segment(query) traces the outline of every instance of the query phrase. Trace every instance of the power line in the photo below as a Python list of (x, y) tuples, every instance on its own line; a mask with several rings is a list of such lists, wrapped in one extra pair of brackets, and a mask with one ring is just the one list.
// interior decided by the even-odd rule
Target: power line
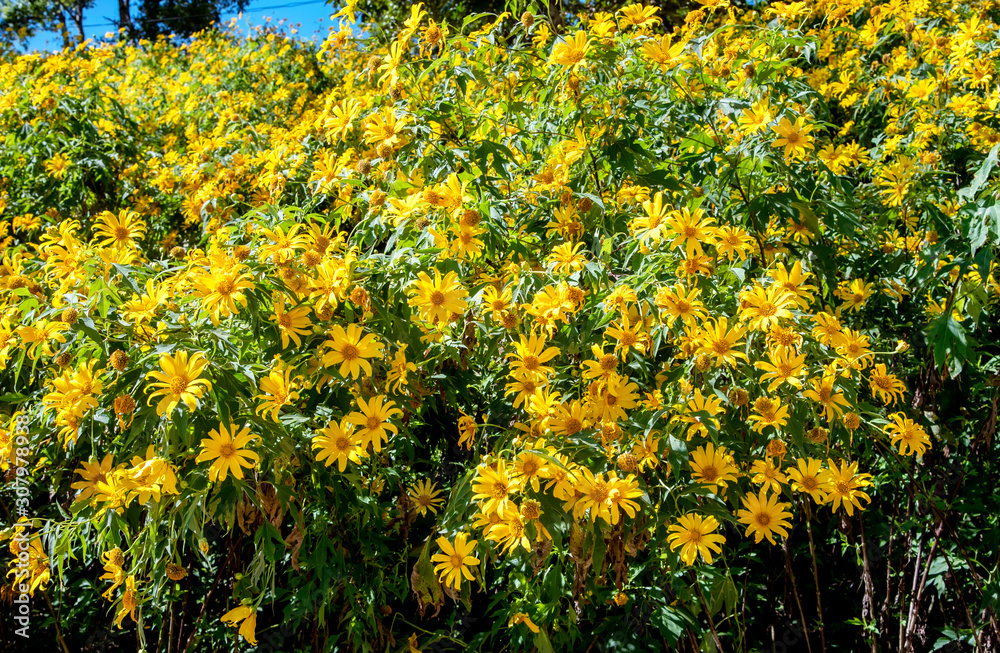
[[(292, 8), (309, 5), (320, 4), (327, 4), (327, 0), (304, 0), (306, 1), (284, 4), (253, 8), (252, 11), (256, 12), (287, 8)], [(149, 23), (168, 22), (178, 20), (188, 20), (192, 16), (167, 16), (169, 17), (154, 18), (138, 20), (131, 20), (130, 23)], [(119, 23), (112, 21), (102, 23), (86, 24), (81, 27), (88, 28), (111, 26), (120, 27)], [(246, 11), (240, 13), (245, 13)]]

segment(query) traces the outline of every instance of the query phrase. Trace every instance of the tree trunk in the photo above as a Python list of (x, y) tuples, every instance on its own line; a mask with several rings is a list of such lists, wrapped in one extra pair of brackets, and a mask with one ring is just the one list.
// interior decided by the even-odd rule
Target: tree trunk
[(119, 14), (119, 29), (124, 28), (125, 30), (125, 39), (131, 39), (133, 33), (130, 15), (130, 5), (129, 0), (118, 0)]
[(59, 12), (60, 22), (60, 33), (63, 43), (63, 48), (68, 50), (71, 45), (70, 37), (66, 22), (66, 12), (61, 8)]

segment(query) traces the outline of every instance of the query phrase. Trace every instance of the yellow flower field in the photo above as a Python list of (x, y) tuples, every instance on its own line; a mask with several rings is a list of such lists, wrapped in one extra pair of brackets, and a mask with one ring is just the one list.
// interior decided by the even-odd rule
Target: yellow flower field
[(267, 651), (630, 650), (986, 651), (1000, 648), (997, 406), (1000, 384), (998, 153), (1000, 149), (1000, 3), (818, 1), (740, 6), (705, 1), (679, 25), (664, 25), (656, 7), (635, 4), (572, 18), (562, 34), (541, 10), (468, 17), (464, 25), (437, 24), (418, 3), (395, 34), (370, 29), (353, 2), (340, 8), (326, 41), (308, 44), (269, 27), (246, 34), (224, 26), (186, 41), (90, 42), (60, 53), (0, 56), (0, 410), (5, 606), (30, 605), (30, 621), (0, 628), (0, 640), (19, 651), (26, 627), (36, 650)]

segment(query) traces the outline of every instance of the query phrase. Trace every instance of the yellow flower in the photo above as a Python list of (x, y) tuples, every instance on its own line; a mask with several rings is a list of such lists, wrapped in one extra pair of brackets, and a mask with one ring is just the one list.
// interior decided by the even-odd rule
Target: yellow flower
[(773, 142), (773, 147), (785, 147), (784, 154), (785, 158), (797, 158), (805, 154), (807, 150), (813, 150), (812, 138), (807, 133), (812, 130), (812, 125), (805, 125), (803, 117), (799, 116), (794, 123), (790, 122), (787, 117), (783, 117), (778, 125), (773, 126), (772, 130), (780, 136)]
[(121, 630), (123, 618), (127, 615), (135, 622), (135, 612), (138, 606), (138, 600), (134, 576), (128, 576), (125, 585), (126, 588), (122, 595), (122, 604), (114, 620), (117, 627)]
[(240, 305), (245, 306), (247, 301), (243, 291), (255, 289), (255, 285), (250, 279), (250, 275), (233, 270), (217, 270), (200, 275), (194, 282), (194, 295), (202, 300), (202, 306), (212, 319), (213, 324), (218, 325), (220, 319), (239, 313)]
[(575, 35), (571, 37), (565, 37), (560, 41), (554, 45), (549, 61), (551, 63), (569, 66), (573, 69), (577, 68), (585, 59), (589, 46), (587, 35), (584, 31), (577, 31)]
[(463, 412), (458, 421), (457, 425), (460, 437), (459, 436), (458, 446), (471, 450), (477, 430), (477, 425), (474, 417), (468, 415)]
[(888, 404), (894, 403), (902, 400), (902, 394), (906, 390), (905, 386), (895, 375), (888, 373), (884, 364), (876, 364), (870, 374), (869, 379), (872, 394), (878, 397), (883, 403)]
[(366, 402), (362, 396), (357, 399), (360, 410), (352, 412), (345, 418), (347, 422), (361, 427), (357, 435), (363, 450), (370, 443), (376, 453), (381, 452), (383, 440), (388, 441), (388, 430), (394, 434), (398, 432), (398, 428), (388, 421), (395, 415), (402, 415), (402, 411), (396, 408), (394, 401), (385, 401), (386, 397), (377, 395)]
[(776, 429), (780, 429), (786, 425), (788, 416), (788, 406), (782, 406), (780, 399), (772, 399), (765, 397), (760, 397), (754, 401), (754, 412), (750, 415), (749, 420), (755, 422), (751, 428), (761, 434), (765, 428), (772, 426)]
[(345, 418), (338, 422), (332, 419), (326, 428), (320, 430), (320, 434), (313, 439), (311, 447), (318, 450), (316, 457), (317, 461), (326, 460), (326, 466), (330, 466), (337, 461), (339, 471), (344, 473), (348, 461), (360, 464), (361, 457), (367, 456), (366, 452), (360, 449), (359, 441), (354, 432), (354, 426), (349, 424)]
[(256, 407), (255, 413), (262, 416), (270, 413), (270, 419), (279, 423), (279, 413), (282, 407), (294, 403), (299, 397), (299, 393), (292, 390), (293, 382), (291, 378), (292, 370), (287, 368), (283, 371), (274, 369), (269, 372), (268, 376), (261, 379), (260, 388), (263, 394), (256, 395), (254, 399), (263, 401), (260, 405)]
[(56, 179), (60, 179), (64, 178), (69, 164), (69, 160), (65, 156), (60, 153), (56, 153), (52, 158), (45, 162), (44, 167), (47, 173)]
[(81, 476), (84, 480), (71, 484), (71, 488), (82, 490), (76, 500), (82, 500), (90, 498), (96, 493), (98, 483), (105, 482), (113, 467), (113, 461), (112, 454), (108, 453), (99, 464), (95, 462), (81, 462), (82, 467), (73, 471)]
[(766, 372), (760, 378), (761, 383), (772, 380), (768, 387), (768, 392), (773, 392), (783, 383), (787, 383), (793, 387), (801, 389), (802, 385), (798, 377), (802, 374), (806, 356), (798, 353), (792, 348), (780, 347), (768, 352), (769, 362), (758, 361), (753, 366)]
[(256, 609), (252, 606), (246, 605), (242, 605), (229, 611), (221, 617), (221, 620), (228, 625), (236, 626), (237, 622), (242, 622), (239, 627), (238, 633), (250, 644), (255, 646), (257, 643), (255, 631), (256, 629)]
[(410, 286), (407, 292), (411, 296), (408, 303), (417, 308), (420, 318), (428, 322), (446, 324), (451, 321), (449, 316), (463, 314), (467, 307), (465, 298), (469, 295), (459, 281), (456, 272), (448, 272), (443, 278), (439, 270), (434, 269), (435, 277), (433, 281), (426, 272), (420, 272), (417, 279)]
[(775, 492), (781, 493), (781, 484), (787, 482), (787, 478), (781, 471), (774, 467), (774, 464), (768, 459), (754, 461), (750, 472), (755, 475), (751, 479), (753, 483), (765, 486), (761, 489), (770, 489)]
[(362, 337), (363, 328), (356, 324), (348, 324), (346, 330), (339, 325), (335, 325), (330, 332), (330, 338), (322, 345), (329, 350), (322, 358), (323, 365), (328, 367), (340, 364), (339, 372), (342, 377), (358, 378), (363, 370), (368, 377), (372, 374), (372, 366), (366, 359), (376, 357), (381, 357), (383, 345), (379, 342), (376, 334), (369, 334)]
[(290, 340), (297, 346), (301, 345), (301, 336), (310, 334), (312, 323), (308, 315), (311, 309), (307, 306), (298, 306), (289, 311), (285, 312), (284, 299), (280, 302), (275, 302), (275, 312), (270, 319), (277, 324), (281, 337), (282, 349), (287, 348)]
[(258, 454), (252, 451), (244, 449), (247, 444), (258, 437), (250, 433), (249, 427), (243, 426), (241, 430), (237, 432), (238, 427), (234, 424), (227, 426), (221, 422), (218, 430), (213, 429), (209, 433), (210, 438), (201, 440), (202, 452), (196, 458), (197, 463), (209, 460), (213, 461), (209, 470), (209, 480), (214, 481), (224, 481), (230, 471), (236, 479), (243, 479), (243, 467), (251, 468), (260, 460)]
[(716, 231), (713, 219), (705, 217), (705, 212), (701, 209), (695, 209), (692, 213), (687, 207), (683, 207), (679, 210), (672, 211), (667, 221), (666, 237), (672, 238), (670, 245), (672, 249), (683, 245), (687, 258), (693, 258), (700, 257), (703, 253), (702, 244), (713, 244)]
[(126, 581), (126, 575), (124, 569), (125, 561), (124, 556), (120, 548), (116, 547), (115, 548), (102, 554), (105, 572), (99, 579), (112, 581), (113, 585), (101, 595), (106, 599), (111, 601), (113, 592)]
[(531, 551), (531, 543), (527, 535), (525, 520), (519, 509), (512, 503), (499, 513), (500, 519), (497, 524), (491, 527), (486, 535), (486, 539), (500, 543), (501, 551), (509, 554), (519, 547), (527, 551)]
[(437, 514), (437, 509), (445, 500), (438, 496), (443, 492), (435, 486), (430, 480), (425, 479), (409, 489), (408, 494), (411, 500), (416, 504), (419, 515), (425, 515), (428, 510), (434, 514)]
[(474, 577), (467, 567), (481, 564), (480, 560), (470, 554), (478, 543), (475, 539), (467, 543), (467, 534), (461, 532), (455, 536), (454, 545), (442, 536), (435, 541), (443, 553), (431, 555), (431, 561), (436, 563), (435, 570), (443, 583), (458, 590), (463, 576), (466, 580), (473, 581)]
[(147, 374), (147, 378), (152, 377), (158, 381), (150, 385), (157, 389), (149, 396), (147, 404), (149, 406), (154, 398), (162, 396), (156, 408), (157, 415), (170, 417), (178, 402), (182, 401), (193, 411), (205, 392), (211, 389), (211, 382), (200, 377), (209, 362), (202, 353), (196, 352), (191, 356), (185, 351), (178, 351), (175, 356), (165, 353), (161, 355), (159, 362), (162, 371), (153, 371)]
[(832, 503), (832, 509), (836, 512), (842, 505), (849, 516), (853, 515), (854, 508), (863, 510), (860, 500), (871, 501), (870, 496), (860, 489), (871, 485), (870, 481), (871, 475), (866, 473), (857, 474), (858, 462), (848, 465), (843, 459), (838, 467), (831, 458), (828, 462), (829, 469), (824, 470), (820, 473), (820, 477), (826, 484), (824, 491), (824, 503)]
[(479, 465), (476, 475), (473, 479), (472, 487), (474, 494), (473, 501), (485, 501), (481, 506), (481, 510), (484, 514), (501, 513), (510, 502), (510, 493), (519, 490), (519, 484), (517, 480), (511, 479), (504, 461), (500, 459), (494, 469), (486, 465)]
[(528, 627), (531, 632), (536, 634), (540, 632), (539, 628), (526, 613), (518, 612), (511, 617), (508, 623), (508, 627), (514, 627), (514, 626), (522, 623)]
[(553, 373), (553, 368), (543, 365), (554, 358), (559, 354), (559, 349), (555, 347), (545, 347), (546, 343), (545, 338), (532, 333), (527, 339), (524, 335), (519, 336), (519, 342), (514, 343), (514, 351), (506, 356), (513, 361), (515, 366), (512, 370), (512, 374), (525, 376), (532, 375), (536, 377), (546, 377)]
[(842, 393), (837, 392), (834, 387), (835, 375), (824, 375), (821, 379), (811, 379), (812, 389), (803, 391), (803, 396), (823, 405), (825, 418), (831, 421), (843, 414), (844, 408), (851, 405)]
[(719, 525), (717, 520), (711, 516), (706, 517), (695, 513), (689, 513), (678, 518), (678, 524), (674, 524), (669, 527), (668, 541), (672, 551), (681, 548), (681, 560), (688, 565), (692, 565), (696, 559), (699, 552), (708, 564), (712, 564), (712, 552), (721, 554), (720, 544), (725, 543), (725, 537), (715, 533)]
[(623, 30), (633, 26), (640, 28), (649, 27), (653, 27), (662, 21), (654, 15), (659, 11), (659, 8), (654, 6), (646, 6), (636, 3), (624, 7), (618, 11), (622, 15), (619, 21), (619, 25)]
[(893, 443), (899, 445), (899, 454), (904, 455), (915, 454), (921, 457), (930, 445), (930, 439), (923, 427), (906, 417), (901, 412), (890, 415), (892, 422), (885, 427), (885, 431), (890, 437)]
[(713, 443), (709, 442), (703, 447), (697, 449), (691, 453), (691, 460), (689, 464), (692, 470), (692, 479), (700, 483), (713, 486), (717, 492), (719, 487), (726, 488), (728, 483), (737, 481), (738, 470), (732, 462), (725, 447), (720, 446), (717, 450)]
[(772, 536), (776, 533), (787, 538), (787, 528), (791, 526), (787, 519), (792, 515), (785, 510), (792, 504), (777, 502), (777, 494), (768, 496), (765, 488), (761, 488), (759, 495), (755, 495), (751, 492), (742, 498), (744, 509), (738, 511), (738, 520), (747, 525), (746, 536), (755, 536), (755, 542), (760, 543), (765, 536), (771, 544), (777, 544)]
[(639, 504), (632, 500), (645, 494), (638, 486), (638, 479), (630, 473), (625, 479), (620, 479), (613, 472), (609, 476), (609, 495), (608, 500), (610, 508), (612, 526), (620, 521), (622, 510), (632, 519), (638, 513)]
[(719, 366), (723, 364), (735, 365), (738, 359), (746, 360), (746, 354), (734, 349), (742, 343), (741, 339), (745, 331), (744, 327), (738, 327), (729, 328), (728, 318), (721, 317), (716, 320), (707, 323), (700, 335), (702, 344), (697, 353), (703, 353), (715, 357), (715, 365)]
[(796, 463), (796, 467), (792, 467), (787, 470), (787, 474), (791, 481), (791, 486), (794, 491), (808, 493), (817, 503), (821, 503), (825, 500), (823, 494), (827, 488), (827, 482), (822, 476), (822, 461), (813, 458), (803, 459), (799, 458)]
[(107, 210), (98, 215), (98, 222), (95, 228), (95, 235), (103, 239), (101, 243), (104, 247), (131, 248), (135, 247), (135, 241), (144, 238), (146, 231), (146, 225), (135, 212), (124, 209), (116, 216)]

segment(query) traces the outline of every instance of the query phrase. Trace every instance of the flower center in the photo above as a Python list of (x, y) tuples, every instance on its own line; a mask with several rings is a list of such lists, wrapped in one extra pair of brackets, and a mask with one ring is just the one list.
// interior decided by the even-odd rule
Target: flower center
[(220, 295), (228, 296), (234, 291), (235, 286), (231, 279), (226, 278), (222, 280), (217, 283), (216, 290)]
[(770, 523), (771, 519), (769, 515), (765, 513), (761, 513), (756, 516), (756, 520), (758, 525), (762, 526), (766, 526)]
[(538, 369), (539, 365), (539, 361), (538, 357), (532, 354), (530, 354), (523, 357), (522, 361), (525, 368), (531, 371)]
[(355, 345), (348, 343), (343, 346), (341, 353), (342, 358), (346, 361), (351, 361), (356, 359), (359, 355), (358, 349)]
[(815, 477), (807, 476), (802, 478), (801, 485), (808, 491), (813, 491), (817, 489), (818, 483)]
[(582, 427), (580, 420), (571, 417), (565, 421), (564, 429), (567, 435), (572, 435), (580, 431)]
[(703, 468), (701, 474), (703, 478), (704, 482), (711, 483), (715, 481), (718, 477), (718, 470), (713, 465), (708, 465)]
[(613, 370), (617, 367), (618, 360), (615, 355), (610, 354), (606, 354), (599, 359), (599, 364), (603, 372), (608, 372)]
[(837, 482), (836, 485), (836, 490), (838, 494), (845, 495), (849, 494), (850, 491), (849, 484), (845, 482)]
[(429, 299), (431, 304), (435, 306), (441, 306), (445, 303), (446, 297), (442, 291), (438, 290), (434, 290), (430, 295)]
[(180, 394), (187, 390), (189, 382), (186, 376), (182, 375), (179, 375), (172, 378), (170, 382), (170, 389), (173, 394)]
[(715, 353), (721, 355), (727, 354), (730, 349), (730, 345), (727, 340), (721, 339), (723, 340), (717, 340), (713, 342), (712, 348)]
[(508, 487), (506, 483), (501, 481), (496, 481), (493, 486), (493, 495), (495, 499), (505, 498), (508, 494)]
[(381, 423), (381, 421), (378, 416), (372, 415), (374, 416), (369, 417), (366, 423), (367, 428), (371, 430), (378, 428)]
[(336, 439), (335, 444), (336, 449), (343, 451), (347, 450), (349, 447), (349, 440), (344, 437), (340, 437)]
[(220, 446), (220, 453), (222, 457), (227, 458), (231, 457), (233, 455), (234, 449), (232, 445), (227, 443)]
[(128, 228), (119, 226), (115, 230), (114, 235), (116, 240), (120, 242), (127, 242), (130, 238), (130, 231)]

